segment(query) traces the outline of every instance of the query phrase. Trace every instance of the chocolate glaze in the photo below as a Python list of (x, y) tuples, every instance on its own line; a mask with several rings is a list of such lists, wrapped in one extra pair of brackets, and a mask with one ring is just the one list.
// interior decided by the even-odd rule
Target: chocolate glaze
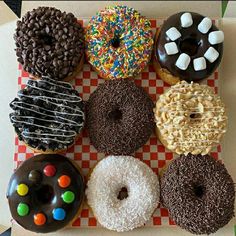
[(187, 156), (183, 155), (171, 162), (161, 179), (161, 194), (162, 202), (168, 209), (171, 217), (177, 225), (195, 234), (208, 234), (213, 233), (228, 223), (234, 215), (234, 208), (235, 192), (233, 180), (227, 171), (224, 165), (207, 154), (206, 156), (188, 154)]
[[(193, 20), (192, 26), (185, 28), (181, 27), (180, 17), (185, 12), (180, 12), (169, 17), (164, 23), (161, 28), (155, 48), (155, 55), (158, 62), (160, 63), (161, 67), (166, 69), (172, 74), (184, 80), (189, 81), (197, 81), (208, 77), (215, 71), (219, 64), (221, 60), (223, 52), (223, 43), (212, 45), (208, 42), (208, 36), (210, 32), (219, 30), (214, 24), (213, 24), (207, 34), (203, 34), (197, 29), (198, 25), (202, 20), (205, 17), (197, 13), (189, 12), (192, 16)], [(193, 65), (193, 59), (200, 57), (202, 57), (209, 47), (213, 47), (219, 52), (219, 56), (215, 62), (211, 63), (206, 59), (206, 63), (207, 69), (199, 71), (195, 71)], [(167, 42), (172, 42), (166, 34), (166, 31), (172, 27), (174, 27), (181, 33), (181, 37), (175, 41), (179, 49), (179, 53), (172, 55), (167, 55), (164, 46)], [(181, 53), (186, 52), (191, 58), (191, 62), (186, 70), (182, 70), (175, 66), (176, 61)], [(183, 43), (186, 40), (190, 41), (188, 42), (184, 48)]]
[[(43, 154), (34, 156), (23, 162), (19, 168), (15, 172), (12, 176), (8, 185), (7, 196), (12, 216), (22, 227), (31, 231), (45, 233), (56, 231), (66, 226), (76, 215), (83, 201), (85, 186), (83, 178), (78, 170), (69, 159), (63, 156), (54, 154), (48, 154), (46, 155)], [(62, 221), (57, 221), (53, 219), (52, 210), (59, 207), (64, 209), (66, 213), (66, 218)], [(71, 179), (71, 184), (66, 188), (62, 188), (58, 185), (57, 180), (61, 175), (68, 175)], [(25, 203), (29, 206), (29, 213), (25, 216), (19, 216), (17, 212), (17, 207), (20, 202)], [(75, 200), (69, 204), (63, 202), (61, 195), (68, 190), (73, 192), (75, 195)], [(46, 223), (41, 226), (37, 226), (34, 222), (34, 214), (41, 213), (46, 214)], [(49, 164), (56, 166), (56, 174), (52, 177), (47, 177), (43, 172), (44, 167)], [(29, 188), (29, 193), (25, 196), (19, 196), (16, 190), (18, 185), (22, 183), (26, 184)], [(33, 173), (39, 173), (32, 177)], [(36, 177), (39, 174), (41, 178)]]

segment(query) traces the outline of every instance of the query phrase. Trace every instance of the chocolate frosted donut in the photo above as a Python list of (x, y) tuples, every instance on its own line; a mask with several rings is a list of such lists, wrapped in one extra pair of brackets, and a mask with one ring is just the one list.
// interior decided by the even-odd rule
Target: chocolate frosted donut
[(100, 84), (96, 90), (91, 95), (88, 101), (86, 109), (87, 111), (86, 121), (91, 142), (99, 152), (103, 152), (107, 154), (127, 155), (132, 153), (146, 143), (152, 133), (154, 126), (154, 122), (153, 109), (154, 105), (151, 99), (145, 91), (140, 87), (136, 86), (134, 82), (129, 80), (110, 80)]
[(197, 13), (189, 12), (181, 12), (171, 16), (165, 21), (160, 30), (157, 32), (156, 37), (154, 61), (154, 66), (161, 78), (166, 82), (170, 84), (174, 84), (180, 80), (195, 81), (209, 77), (217, 68), (221, 60), (223, 52), (223, 44), (224, 36), (223, 32), (218, 30), (218, 29), (207, 16), (205, 17)]
[(64, 82), (55, 81), (45, 77), (40, 80), (28, 80), (26, 87), (18, 92), (18, 98), (16, 98), (10, 103), (10, 107), (15, 111), (10, 114), (10, 119), (20, 140), (24, 141), (27, 145), (37, 151), (49, 153), (53, 153), (65, 150), (73, 144), (76, 138), (83, 128), (84, 122), (84, 115), (83, 111), (84, 107), (83, 102), (77, 91), (68, 83)]
[(11, 213), (14, 219), (23, 227), (31, 231), (45, 233), (56, 231), (66, 226), (76, 217), (84, 199), (84, 194), (85, 186), (83, 178), (79, 171), (68, 158), (60, 155), (52, 154), (42, 154), (30, 158), (22, 163), (12, 176), (9, 183), (7, 194)]
[(208, 234), (213, 233), (228, 223), (234, 215), (234, 208), (235, 192), (233, 180), (227, 171), (224, 165), (207, 154), (206, 156), (188, 154), (187, 156), (182, 155), (171, 162), (161, 179), (161, 196), (164, 206), (168, 208), (171, 217), (177, 225), (195, 234)]
[(17, 27), (14, 37), (16, 45), (16, 53), (18, 60), (23, 66), (24, 70), (30, 73), (33, 77), (40, 78), (43, 76), (48, 76), (54, 79), (61, 80), (70, 80), (81, 68), (83, 63), (84, 51), (84, 32), (82, 27), (72, 13), (66, 13), (51, 7), (40, 7), (26, 13), (26, 15), (19, 21), (17, 21)]

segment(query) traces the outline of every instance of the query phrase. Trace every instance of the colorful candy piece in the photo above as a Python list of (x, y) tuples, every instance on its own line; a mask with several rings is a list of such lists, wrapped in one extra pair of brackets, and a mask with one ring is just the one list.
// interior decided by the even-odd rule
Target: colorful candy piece
[(28, 193), (29, 189), (27, 185), (22, 183), (23, 184), (19, 184), (17, 187), (17, 191), (18, 195), (23, 196), (24, 196)]
[(75, 194), (71, 191), (67, 191), (63, 193), (62, 198), (64, 202), (68, 203), (68, 204), (73, 202), (75, 198)]
[(46, 166), (45, 167), (43, 171), (45, 175), (49, 177), (53, 177), (55, 175), (56, 171), (56, 169), (54, 165), (50, 165), (50, 164)]
[(17, 212), (19, 216), (24, 216), (28, 215), (29, 211), (29, 206), (27, 204), (23, 203), (19, 203), (18, 207), (17, 208)]
[(33, 170), (29, 173), (28, 178), (28, 179), (34, 183), (38, 183), (42, 180), (42, 176), (40, 172), (36, 170)]
[(70, 177), (66, 175), (62, 175), (58, 180), (58, 183), (61, 188), (65, 188), (69, 186), (71, 182), (71, 181)]
[(39, 226), (41, 226), (45, 224), (46, 222), (46, 216), (42, 213), (38, 213), (34, 215), (34, 223)]
[(61, 221), (65, 219), (66, 215), (65, 210), (61, 208), (55, 208), (53, 211), (53, 219), (56, 220)]

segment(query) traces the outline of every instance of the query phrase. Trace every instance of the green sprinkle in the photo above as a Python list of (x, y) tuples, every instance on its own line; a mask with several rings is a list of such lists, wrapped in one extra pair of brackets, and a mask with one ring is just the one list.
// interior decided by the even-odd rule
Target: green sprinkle
[(63, 193), (62, 198), (64, 202), (68, 203), (68, 204), (73, 202), (75, 198), (75, 194), (71, 191), (65, 191), (67, 192)]
[(18, 207), (17, 208), (17, 212), (19, 216), (26, 216), (29, 212), (29, 208), (27, 204), (23, 203), (19, 203)]

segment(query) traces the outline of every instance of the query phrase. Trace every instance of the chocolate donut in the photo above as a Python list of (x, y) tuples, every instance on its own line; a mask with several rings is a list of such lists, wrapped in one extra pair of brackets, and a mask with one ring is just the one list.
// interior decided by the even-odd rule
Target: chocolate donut
[(28, 12), (23, 17), (21, 21), (17, 21), (17, 27), (14, 37), (16, 45), (16, 54), (18, 58), (17, 60), (21, 63), (24, 69), (36, 78), (40, 78), (43, 76), (48, 76), (54, 79), (61, 80), (69, 80), (80, 70), (83, 64), (84, 50), (85, 46), (84, 39), (84, 31), (81, 25), (77, 21), (76, 17), (71, 13), (62, 12), (56, 8), (50, 7), (40, 7)]
[[(219, 31), (209, 18), (193, 12), (180, 12), (169, 17), (164, 23), (156, 35), (155, 51), (154, 56), (154, 66), (161, 78), (166, 82), (170, 84), (174, 84), (180, 80), (193, 81), (197, 81), (209, 77), (217, 68), (221, 60), (223, 52), (223, 45), (224, 35), (222, 31)], [(170, 81), (166, 78), (169, 77)]]
[(45, 233), (56, 231), (68, 225), (77, 215), (83, 201), (85, 186), (83, 178), (79, 171), (67, 157), (55, 154), (42, 154), (30, 158), (23, 162), (11, 177), (8, 188), (7, 195), (12, 216), (22, 227), (31, 231)]
[(153, 111), (154, 105), (149, 95), (145, 92), (143, 88), (136, 86), (134, 82), (129, 80), (109, 80), (98, 86), (98, 87), (91, 95), (86, 106), (86, 121), (90, 139), (91, 142), (98, 151), (108, 154), (121, 155), (126, 155), (131, 154), (147, 142), (154, 128), (154, 118)]
[(176, 224), (194, 234), (208, 234), (213, 233), (228, 223), (234, 215), (234, 208), (235, 192), (233, 180), (227, 171), (224, 165), (207, 154), (206, 156), (189, 154), (187, 155), (182, 155), (171, 162), (161, 179), (161, 196), (164, 206), (168, 208), (171, 217), (175, 222)]
[(82, 100), (78, 93), (69, 83), (56, 81), (44, 77), (40, 80), (28, 80), (26, 87), (18, 92), (18, 98), (16, 98), (10, 103), (10, 107), (15, 111), (10, 114), (10, 119), (20, 140), (24, 141), (27, 145), (36, 151), (48, 153), (55, 153), (64, 150), (73, 145), (77, 137), (83, 128), (84, 122), (84, 105)]

